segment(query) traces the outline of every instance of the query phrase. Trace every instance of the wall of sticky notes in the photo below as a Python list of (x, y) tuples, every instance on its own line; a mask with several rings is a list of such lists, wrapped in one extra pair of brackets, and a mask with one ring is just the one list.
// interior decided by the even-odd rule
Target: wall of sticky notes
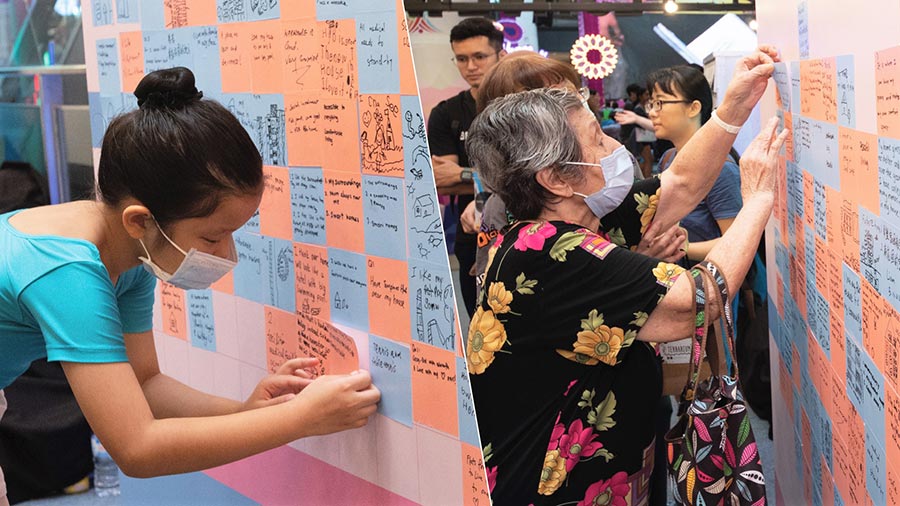
[(234, 235), (239, 266), (209, 290), (185, 291), (163, 284), (158, 287), (154, 327), (163, 372), (204, 391), (243, 400), (262, 377), (293, 356), (319, 356), (322, 373), (345, 373), (361, 367), (370, 371), (383, 396), (377, 413), (366, 428), (299, 441), (265, 454), (209, 471), (209, 475), (262, 504), (489, 504), (487, 489), (442, 228), (402, 1), (390, 0), (92, 0), (83, 4), (88, 84), (95, 163), (105, 128), (114, 116), (137, 106), (131, 92), (146, 72), (174, 66), (191, 67), (205, 98), (217, 100), (233, 112), (254, 140), (264, 160), (265, 191), (258, 213)]
[(775, 114), (794, 132), (781, 156), (778, 198), (767, 233), (769, 312), (777, 499), (779, 504), (851, 505), (900, 503), (900, 318), (900, 207), (896, 204), (900, 182), (900, 48), (896, 20), (900, 18), (900, 2), (876, 0), (855, 6), (835, 0), (758, 0), (759, 41), (778, 45), (785, 62), (776, 66), (774, 85), (763, 105), (763, 118)]

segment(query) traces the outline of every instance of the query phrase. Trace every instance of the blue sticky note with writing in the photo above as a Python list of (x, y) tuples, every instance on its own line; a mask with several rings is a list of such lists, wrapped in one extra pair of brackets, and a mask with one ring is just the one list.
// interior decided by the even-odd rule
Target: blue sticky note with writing
[(787, 175), (786, 173), (787, 199), (787, 208), (789, 215), (789, 220), (788, 224), (789, 230), (787, 232), (792, 238), (791, 229), (795, 217), (804, 217), (804, 201), (803, 178), (802, 170), (793, 162), (787, 160), (786, 165)]
[(806, 468), (811, 480), (811, 486), (810, 488), (812, 493), (811, 502), (812, 506), (823, 506), (822, 495), (822, 488), (823, 480), (821, 468), (815, 447), (811, 453), (810, 457), (812, 462), (815, 463)]
[(859, 275), (851, 268), (842, 262), (843, 276), (843, 294), (844, 316), (844, 325), (847, 335), (852, 338), (858, 346), (862, 346), (862, 322), (861, 299), (861, 288)]
[(247, 222), (238, 230), (245, 233), (260, 234), (260, 219), (259, 210), (257, 209)]
[(830, 469), (833, 465), (833, 457), (832, 434), (833, 427), (831, 419), (822, 401), (821, 397), (817, 397), (815, 404), (816, 415), (817, 424), (813, 428), (815, 444)]
[(193, 69), (194, 65), (193, 42), (193, 27), (182, 27), (166, 30), (168, 57), (168, 63), (167, 67), (176, 67), (181, 66)]
[(845, 127), (856, 128), (855, 85), (855, 72), (854, 59), (853, 55), (836, 56), (836, 65), (837, 75), (836, 86), (837, 90), (838, 124)]
[(403, 113), (404, 176), (406, 219), (408, 231), (408, 254), (410, 258), (440, 263), (447, 256), (441, 219), (440, 206), (437, 200), (429, 150), (425, 130), (425, 125), (418, 96), (401, 96), (401, 106)]
[[(220, 23), (226, 23), (239, 22), (248, 20), (250, 11), (249, 0), (216, 0), (217, 21)], [(269, 0), (262, 0), (267, 3)]]
[(168, 39), (168, 34), (164, 31), (146, 31), (142, 33), (144, 56), (144, 69), (146, 74), (162, 69), (171, 67), (168, 61), (169, 56)]
[(880, 206), (881, 216), (884, 221), (900, 229), (900, 204), (897, 200), (898, 193), (891, 193), (895, 191), (900, 191), (900, 140), (878, 137), (878, 160), (879, 182)]
[(101, 26), (113, 24), (114, 21), (113, 16), (113, 11), (112, 0), (91, 0), (93, 26)]
[(773, 80), (780, 99), (780, 104), (782, 110), (791, 111), (791, 87), (790, 76), (787, 64), (783, 62), (779, 62), (774, 64)]
[(455, 331), (455, 295), (450, 272), (446, 265), (438, 265), (410, 259), (408, 267), (410, 304), (414, 309), (411, 314), (412, 339), (451, 351), (455, 351), (456, 336)]
[(116, 0), (116, 17), (118, 23), (135, 23), (140, 21), (140, 6), (138, 0)]
[(292, 220), (293, 238), (296, 241), (320, 245), (326, 245), (323, 172), (321, 168), (315, 168), (290, 168), (290, 175)]
[(834, 485), (833, 490), (834, 490), (833, 494), (834, 500), (834, 506), (844, 506), (844, 503), (845, 504), (839, 491), (837, 485)]
[(239, 231), (233, 234), (238, 261), (237, 265), (234, 270), (234, 295), (262, 304), (267, 302), (266, 296), (269, 291), (268, 281), (267, 242), (265, 238), (256, 234)]
[[(280, 0), (250, 0), (248, 6), (249, 8), (247, 14), (248, 21), (256, 21), (274, 19), (280, 18)], [(295, 0), (287, 0), (291, 2)]]
[(860, 346), (856, 344), (853, 340), (848, 337), (845, 339), (846, 347), (846, 390), (848, 398), (862, 417), (863, 411), (865, 390), (863, 376), (864, 378), (863, 365), (863, 352)]
[(215, 352), (216, 350), (215, 327), (212, 296), (212, 291), (208, 289), (206, 290), (191, 290), (187, 291), (188, 324), (191, 344), (196, 347)]
[(196, 87), (203, 92), (205, 98), (217, 98), (222, 92), (218, 30), (217, 26), (200, 26), (191, 28), (191, 39), (194, 62), (192, 69), (196, 79)]
[(878, 369), (874, 362), (865, 349), (861, 349), (861, 367), (863, 390), (863, 407), (860, 411), (860, 415), (868, 431), (878, 438), (882, 446), (885, 439), (885, 410), (884, 397), (885, 393), (884, 376)]
[(474, 402), (465, 358), (457, 357), (456, 364), (458, 395), (458, 416), (459, 436), (462, 441), (476, 447), (480, 447), (481, 443), (479, 437)]
[(121, 93), (121, 81), (118, 50), (118, 41), (114, 38), (98, 39), (96, 42), (97, 63), (99, 75), (99, 88), (101, 94), (110, 95)]
[(269, 292), (267, 300), (268, 305), (290, 312), (296, 311), (296, 297), (293, 249), (292, 241), (276, 238), (266, 238), (268, 242), (268, 262)]
[(813, 296), (808, 299), (808, 303), (813, 305), (812, 317), (809, 321), (810, 328), (818, 343), (828, 359), (830, 360), (831, 356), (830, 351), (830, 314), (831, 310), (828, 302), (818, 289), (814, 288), (812, 292)]
[(316, 0), (316, 16), (318, 21), (352, 18), (362, 12), (386, 12), (395, 9), (395, 4), (393, 0)]
[(97, 148), (101, 147), (102, 139), (109, 121), (105, 117), (100, 93), (94, 92), (90, 92), (88, 96), (89, 113), (91, 118), (90, 124), (91, 130), (92, 147)]
[(141, 28), (143, 32), (154, 30), (166, 30), (165, 21), (164, 0), (140, 0), (141, 11), (140, 14)]
[(812, 282), (814, 286), (816, 271), (815, 240), (814, 232), (809, 226), (804, 224), (803, 226), (804, 236), (804, 255), (805, 259), (806, 281), (808, 283)]
[(333, 321), (364, 331), (368, 330), (368, 299), (367, 270), (366, 259), (363, 255), (336, 248), (329, 248), (328, 253), (331, 306), (330, 312)]
[(400, 83), (400, 74), (399, 70), (397, 22), (396, 14), (392, 10), (385, 12), (361, 13), (356, 14), (357, 58), (357, 63), (359, 86), (360, 93), (375, 94), (399, 93)]
[(880, 270), (881, 264), (882, 223), (880, 218), (861, 206), (858, 207), (859, 223), (860, 245), (860, 265), (861, 273), (866, 280), (880, 293), (882, 293), (881, 278)]
[(798, 31), (799, 53), (801, 59), (805, 59), (809, 57), (809, 29), (808, 6), (807, 0), (800, 0), (798, 4)]
[(377, 408), (379, 413), (412, 428), (411, 360), (409, 347), (374, 335), (370, 335), (369, 344), (369, 369), (373, 384), (381, 391), (381, 399)]
[(396, 177), (373, 176), (363, 175), (362, 180), (365, 249), (368, 254), (400, 260), (406, 260), (406, 238), (407, 232), (404, 213), (404, 180)]
[(877, 434), (869, 431), (867, 426), (865, 437), (866, 477), (866, 487), (873, 504), (886, 504), (887, 493), (885, 485), (887, 481), (885, 467), (885, 458), (884, 441), (883, 434), (880, 439)]
[(826, 190), (824, 185), (818, 180), (814, 180), (814, 216), (815, 232), (823, 241), (827, 240), (827, 209)]
[(102, 146), (102, 139), (109, 124), (116, 116), (130, 111), (136, 108), (136, 99), (131, 93), (117, 93), (109, 95), (94, 93), (89, 93), (89, 112), (91, 115), (91, 124), (92, 146), (98, 148)]
[(883, 223), (881, 228), (882, 234), (880, 243), (879, 254), (879, 269), (881, 277), (881, 288), (880, 293), (884, 296), (886, 300), (892, 304), (894, 308), (900, 308), (900, 229), (888, 223)]
[(796, 60), (792, 60), (789, 64), (791, 89), (791, 111), (796, 114), (800, 112), (800, 98), (801, 94), (800, 77), (800, 62)]
[(251, 95), (247, 108), (249, 115), (249, 124), (244, 124), (258, 148), (263, 159), (263, 164), (277, 166), (286, 166), (285, 122), (284, 101), (282, 94), (265, 94), (263, 95)]
[(799, 122), (794, 123), (799, 125), (800, 143), (796, 142), (797, 138), (795, 135), (795, 150), (800, 149), (798, 154), (800, 166), (807, 170), (818, 180), (836, 190), (840, 190), (839, 146), (838, 129), (837, 125), (802, 117), (799, 117)]

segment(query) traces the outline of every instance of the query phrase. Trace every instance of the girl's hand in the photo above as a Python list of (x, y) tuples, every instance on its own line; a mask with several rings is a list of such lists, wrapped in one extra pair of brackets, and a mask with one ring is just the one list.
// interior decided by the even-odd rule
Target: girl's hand
[(317, 375), (315, 367), (319, 365), (319, 358), (296, 358), (287, 361), (273, 374), (262, 379), (242, 406), (240, 411), (244, 411), (277, 404), (291, 400), (314, 380)]

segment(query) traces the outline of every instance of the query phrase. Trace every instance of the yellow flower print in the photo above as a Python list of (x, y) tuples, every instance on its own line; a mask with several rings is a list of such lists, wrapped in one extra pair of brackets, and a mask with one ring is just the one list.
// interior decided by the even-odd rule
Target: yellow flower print
[(644, 233), (655, 216), (658, 204), (661, 189), (658, 189), (654, 195), (649, 196), (649, 198), (644, 194), (635, 195), (636, 200), (640, 197), (646, 198), (646, 202), (642, 199), (638, 200), (639, 203), (637, 211), (641, 213), (641, 233)]
[(573, 344), (575, 354), (586, 357), (585, 365), (594, 365), (601, 362), (614, 366), (617, 362), (617, 355), (623, 345), (624, 337), (624, 333), (623, 329), (615, 327), (611, 328), (605, 325), (602, 325), (590, 331), (584, 330), (578, 333), (578, 340)]
[(540, 482), (538, 490), (539, 494), (548, 496), (553, 494), (562, 484), (565, 480), (567, 474), (566, 469), (566, 459), (560, 456), (560, 449), (555, 449), (547, 452), (541, 474)]
[(466, 356), (470, 374), (482, 374), (493, 361), (495, 352), (501, 349), (507, 339), (506, 331), (502, 323), (497, 319), (492, 311), (479, 307), (472, 319), (468, 334)]
[(495, 314), (501, 314), (510, 312), (510, 305), (513, 299), (513, 293), (507, 290), (502, 282), (492, 282), (488, 290), (487, 302)]
[(676, 277), (685, 271), (685, 269), (675, 264), (664, 262), (659, 262), (657, 266), (651, 271), (661, 285), (668, 287), (671, 287), (674, 282)]

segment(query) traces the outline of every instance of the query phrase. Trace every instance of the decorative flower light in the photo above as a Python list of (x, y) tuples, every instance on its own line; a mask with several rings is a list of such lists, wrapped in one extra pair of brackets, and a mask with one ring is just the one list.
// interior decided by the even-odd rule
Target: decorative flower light
[(618, 53), (612, 42), (608, 39), (598, 34), (587, 34), (575, 41), (570, 52), (571, 63), (579, 74), (590, 79), (601, 79), (612, 73), (618, 63)]

